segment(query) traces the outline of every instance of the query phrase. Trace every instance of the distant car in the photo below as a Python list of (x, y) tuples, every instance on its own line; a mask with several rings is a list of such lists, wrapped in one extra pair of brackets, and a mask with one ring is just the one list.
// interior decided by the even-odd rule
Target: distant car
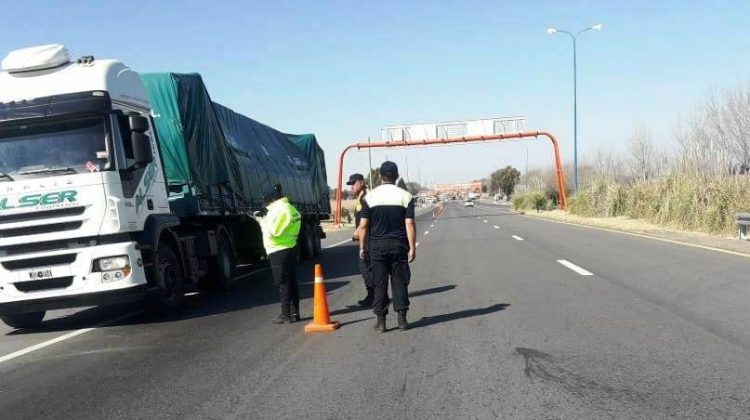
[(464, 203), (464, 207), (474, 207), (474, 201), (472, 200), (466, 200)]

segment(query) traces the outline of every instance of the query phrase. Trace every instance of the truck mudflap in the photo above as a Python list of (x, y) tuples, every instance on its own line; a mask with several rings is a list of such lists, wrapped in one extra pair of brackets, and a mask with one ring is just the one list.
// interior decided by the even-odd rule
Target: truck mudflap
[(36, 312), (68, 308), (95, 306), (126, 303), (139, 301), (145, 298), (148, 286), (144, 284), (126, 288), (106, 291), (75, 295), (60, 296), (11, 302), (4, 303), (0, 304), (0, 315), (9, 315), (21, 313)]

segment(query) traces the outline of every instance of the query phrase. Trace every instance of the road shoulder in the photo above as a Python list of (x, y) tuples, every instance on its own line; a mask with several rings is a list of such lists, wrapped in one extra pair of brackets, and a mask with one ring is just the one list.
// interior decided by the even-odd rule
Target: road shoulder
[(749, 257), (750, 257), (750, 242), (740, 240), (724, 235), (713, 235), (705, 233), (684, 231), (662, 227), (640, 220), (621, 218), (592, 218), (573, 215), (559, 210), (540, 212), (518, 212), (519, 215), (554, 222), (567, 224), (654, 239), (679, 244)]

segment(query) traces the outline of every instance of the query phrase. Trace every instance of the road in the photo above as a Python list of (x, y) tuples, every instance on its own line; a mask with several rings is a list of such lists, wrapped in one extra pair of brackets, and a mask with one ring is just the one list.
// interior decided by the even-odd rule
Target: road
[[(275, 326), (270, 321), (277, 313), (276, 296), (268, 271), (253, 272), (232, 294), (194, 295), (181, 315), (155, 319), (139, 313), (110, 324), (106, 321), (138, 310), (133, 306), (56, 313), (41, 332), (0, 330), (0, 357), (79, 330), (83, 333), (0, 363), (0, 412), (4, 418), (393, 418), (683, 418), (750, 418), (750, 287), (748, 258), (648, 239), (514, 215), (505, 207), (485, 203), (470, 209), (452, 201), (436, 225), (427, 215), (418, 217), (419, 244), (417, 261), (412, 265), (410, 331), (394, 331), (395, 317), (391, 314), (387, 334), (372, 333), (372, 312), (350, 306), (363, 296), (363, 286), (357, 273), (356, 246), (346, 240), (347, 232), (331, 235), (319, 261), (324, 267), (333, 318), (342, 322), (341, 330), (328, 334), (304, 334), (302, 324)], [(298, 274), (303, 282), (302, 315), (311, 313), (312, 265), (300, 264)]]

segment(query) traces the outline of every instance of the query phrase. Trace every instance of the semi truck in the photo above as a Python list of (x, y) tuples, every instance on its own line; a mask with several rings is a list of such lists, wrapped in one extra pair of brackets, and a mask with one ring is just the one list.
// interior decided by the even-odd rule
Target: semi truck
[(330, 216), (330, 204), (323, 152), (314, 135), (287, 135), (213, 102), (199, 74), (139, 74), (116, 60), (99, 60), (89, 55), (73, 61), (66, 47), (56, 44), (15, 50), (2, 59), (0, 75), (0, 319), (13, 328), (33, 328), (43, 321), (46, 311), (144, 300), (151, 307), (172, 311), (180, 307), (184, 294), (192, 290), (232, 289), (238, 264), (262, 264), (265, 258), (260, 230), (253, 213), (263, 208), (262, 192), (279, 184), (304, 217), (298, 245), (302, 259), (318, 255), (324, 235), (319, 223)]

